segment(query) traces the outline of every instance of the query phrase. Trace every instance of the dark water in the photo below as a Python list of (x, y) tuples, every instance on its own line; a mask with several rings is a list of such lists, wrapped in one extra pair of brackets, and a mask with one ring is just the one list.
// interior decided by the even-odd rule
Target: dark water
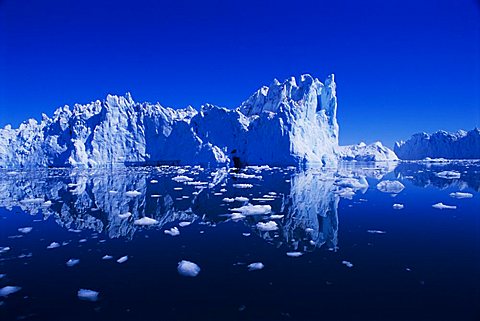
[[(0, 320), (55, 320), (480, 320), (480, 163), (452, 163), (446, 164), (404, 164), (393, 166), (343, 164), (340, 169), (299, 171), (291, 168), (251, 169), (236, 172), (219, 169), (172, 167), (133, 168), (97, 171), (74, 171), (0, 172), (0, 253), (0, 289), (9, 286), (22, 287), (16, 292), (0, 298)], [(229, 210), (245, 204), (239, 201), (228, 203), (223, 198), (248, 197), (251, 204), (270, 204), (272, 213), (231, 220)], [(370, 187), (356, 188), (351, 199), (340, 196), (348, 184), (341, 183), (342, 177), (366, 177)], [(381, 192), (375, 187), (380, 180), (399, 180), (406, 187), (398, 194)], [(202, 269), (196, 277), (181, 276), (176, 267), (182, 259), (194, 262)], [(97, 302), (77, 298), (78, 289), (99, 291)], [(158, 225), (144, 227), (135, 225), (134, 220), (145, 216), (157, 219)], [(277, 231), (260, 231), (257, 223), (276, 221)], [(447, 170), (460, 173), (460, 178), (442, 178), (434, 174)], [(187, 184), (171, 180), (181, 174), (202, 183)], [(448, 194), (459, 191), (471, 193), (473, 198), (455, 199)], [(247, 264), (261, 261), (265, 266), (262, 270), (249, 271)], [(454, 209), (436, 209), (431, 206), (440, 202), (458, 207)], [(163, 232), (176, 226), (181, 234), (173, 237)], [(80, 259), (79, 263), (70, 267), (65, 264), (70, 259)], [(127, 262), (117, 264), (116, 259), (128, 255)], [(286, 252), (301, 252), (299, 257), (288, 257)], [(247, 188), (237, 188), (234, 184), (253, 184)], [(404, 209), (394, 209), (392, 204), (404, 204)], [(125, 219), (117, 216), (128, 212), (133, 215)], [(126, 191), (138, 191), (137, 195), (127, 196)], [(55, 248), (47, 248), (53, 242), (60, 244)], [(179, 222), (193, 222), (181, 228)], [(273, 220), (271, 214), (285, 216)], [(18, 228), (32, 227), (30, 232)], [(111, 254), (112, 260), (101, 259)]]

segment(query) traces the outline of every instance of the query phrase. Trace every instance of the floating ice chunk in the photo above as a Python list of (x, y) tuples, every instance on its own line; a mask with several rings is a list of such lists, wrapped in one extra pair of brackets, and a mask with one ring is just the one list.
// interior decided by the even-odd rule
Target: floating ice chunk
[(231, 198), (224, 198), (222, 201), (227, 203), (231, 203), (235, 201), (235, 199)]
[(437, 203), (431, 206), (434, 208), (439, 209), (454, 209), (458, 208), (456, 206), (446, 205), (440, 202), (441, 203)]
[(183, 182), (189, 182), (193, 181), (193, 178), (192, 178), (185, 176), (175, 176), (177, 177), (173, 177), (172, 180), (176, 182), (182, 183)]
[(98, 300), (99, 292), (93, 290), (85, 289), (79, 289), (77, 293), (78, 298), (82, 300), (88, 301), (92, 301), (93, 302)]
[(159, 198), (162, 196), (158, 194), (152, 194), (151, 197), (154, 198)]
[(434, 174), (438, 177), (446, 179), (457, 179), (461, 177), (461, 173), (454, 171), (441, 171), (443, 172), (436, 173)]
[(352, 199), (355, 194), (354, 190), (352, 188), (348, 187), (344, 188), (343, 188), (334, 192), (336, 194), (343, 198)]
[(273, 231), (278, 230), (278, 226), (276, 222), (272, 221), (270, 221), (265, 223), (261, 222), (258, 222), (256, 226), (258, 230), (263, 231)]
[(44, 203), (44, 199), (42, 198), (26, 198), (28, 199), (24, 199), (20, 201), (20, 203), (29, 204), (40, 203)]
[(108, 260), (113, 259), (113, 256), (109, 255), (104, 255), (102, 258), (102, 260)]
[(386, 233), (385, 231), (377, 230), (367, 230), (368, 233), (373, 234), (386, 234)]
[(242, 183), (244, 184), (233, 184), (232, 186), (235, 188), (252, 188), (253, 186), (252, 184), (248, 184)]
[(228, 191), (224, 188), (223, 188), (219, 191), (222, 193), (224, 193)]
[(181, 233), (180, 232), (177, 227), (172, 227), (172, 228), (168, 230), (164, 230), (164, 233), (172, 236), (177, 236)]
[(298, 252), (294, 251), (296, 252), (287, 252), (286, 255), (290, 257), (299, 257), (303, 255), (303, 253), (302, 252)]
[(384, 180), (386, 181), (382, 181), (377, 184), (377, 189), (382, 192), (387, 193), (399, 194), (405, 187), (401, 182), (397, 181)]
[(464, 192), (452, 192), (454, 193), (450, 193), (449, 196), (455, 198), (463, 199), (464, 198), (472, 198), (473, 196), (473, 194)]
[(131, 214), (133, 213), (127, 212), (123, 214), (119, 214), (118, 217), (122, 219), (125, 219), (133, 215)]
[(18, 228), (18, 231), (25, 234), (30, 233), (32, 231), (32, 227), (24, 227), (22, 228)]
[(0, 247), (0, 254), (4, 253), (10, 250), (10, 247)]
[(239, 197), (235, 197), (234, 200), (240, 202), (248, 202), (249, 200), (249, 198), (240, 196)]
[(176, 187), (174, 188), (173, 189), (173, 190), (178, 191), (182, 190), (184, 188), (180, 187)]
[(111, 190), (108, 192), (111, 194), (117, 194), (118, 192), (119, 191)]
[(345, 177), (335, 182), (335, 185), (346, 187), (349, 187), (355, 189), (361, 189), (368, 188), (369, 184), (364, 176), (361, 176), (359, 179), (351, 177)]
[(48, 247), (47, 245), (47, 249), (52, 249), (60, 247), (60, 244), (56, 242), (52, 242)]
[(251, 200), (255, 201), (264, 202), (274, 201), (276, 199), (272, 198), (254, 198)]
[(273, 220), (280, 219), (284, 218), (284, 215), (280, 215), (276, 214), (278, 215), (271, 215), (270, 218), (271, 219)]
[(310, 233), (314, 231), (314, 229), (312, 228), (307, 228), (306, 227), (305, 232)]
[(177, 269), (180, 275), (190, 277), (196, 277), (199, 273), (201, 269), (198, 265), (192, 262), (185, 260), (183, 260), (178, 263)]
[(242, 235), (247, 237), (251, 235), (251, 233), (242, 233)]
[(404, 205), (403, 204), (399, 204), (397, 203), (392, 205), (393, 209), (395, 209), (399, 210), (404, 208)]
[(15, 293), (21, 290), (21, 287), (15, 286), (6, 286), (0, 289), (0, 297), (6, 297), (11, 294)]
[(352, 268), (353, 266), (353, 264), (351, 262), (347, 261), (344, 260), (343, 262), (342, 260), (342, 264), (346, 265), (348, 268)]
[(159, 183), (158, 182), (158, 180), (153, 179), (149, 182), (153, 184)]
[(119, 264), (126, 262), (128, 259), (128, 255), (121, 257), (118, 259), (117, 258), (117, 263), (121, 263)]
[(78, 259), (69, 259), (66, 263), (66, 264), (68, 267), (72, 267), (78, 264), (81, 261)]
[(238, 212), (244, 215), (263, 215), (267, 214), (271, 212), (271, 206), (269, 205), (253, 205), (249, 204), (238, 208), (229, 209), (233, 212)]
[(264, 264), (260, 262), (254, 262), (256, 263), (252, 263), (247, 266), (248, 270), (251, 271), (260, 270), (264, 268)]
[(48, 200), (49, 201), (45, 201), (43, 204), (44, 207), (48, 207), (52, 205), (52, 201)]
[(237, 220), (244, 219), (246, 216), (240, 213), (234, 213), (230, 215), (230, 218), (233, 220)]
[(278, 194), (275, 192), (268, 192), (269, 195), (274, 196)]
[(191, 223), (193, 222), (183, 221), (179, 223), (180, 228), (181, 227), (185, 227), (191, 225), (189, 224), (193, 224)]
[(157, 224), (160, 223), (156, 220), (152, 218), (147, 217), (143, 217), (143, 218), (138, 219), (134, 221), (134, 225), (144, 226), (148, 226)]
[(136, 197), (141, 195), (142, 193), (138, 191), (134, 190), (132, 191), (128, 191), (124, 194), (127, 196), (132, 197)]

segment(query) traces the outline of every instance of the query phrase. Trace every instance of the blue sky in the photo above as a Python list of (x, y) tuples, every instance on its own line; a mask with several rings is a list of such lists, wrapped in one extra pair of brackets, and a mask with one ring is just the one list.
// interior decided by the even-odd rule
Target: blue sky
[(168, 1), (138, 0), (134, 1), (0, 0), (0, 127), (10, 123), (15, 126), (29, 117), (40, 119), (41, 113), (52, 114), (54, 109), (65, 104), (84, 103), (104, 98), (107, 93), (121, 94), (130, 91), (136, 101), (160, 102), (163, 106), (184, 107), (190, 104), (197, 108), (207, 102), (228, 107), (236, 107), (260, 86), (271, 82), (273, 78), (284, 79), (292, 75), (310, 73), (322, 79), (335, 72), (339, 104), (340, 142), (344, 144), (381, 140), (390, 145), (419, 131), (470, 129), (480, 124), (480, 3), (474, 0), (334, 1), (195, 1), (174, 0)]

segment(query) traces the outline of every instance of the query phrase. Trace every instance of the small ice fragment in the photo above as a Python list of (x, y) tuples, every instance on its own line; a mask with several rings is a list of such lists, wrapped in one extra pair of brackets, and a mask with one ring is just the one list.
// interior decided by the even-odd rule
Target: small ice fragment
[(368, 233), (373, 234), (386, 234), (386, 233), (385, 231), (377, 230), (367, 230)]
[(174, 227), (168, 230), (164, 230), (164, 233), (172, 236), (178, 236), (180, 233), (177, 227)]
[(251, 271), (260, 270), (264, 268), (264, 264), (260, 262), (254, 262), (256, 263), (252, 263), (247, 266), (249, 271)]
[(235, 197), (234, 200), (240, 202), (248, 202), (249, 200), (249, 198), (240, 196), (241, 197)]
[(343, 262), (342, 260), (342, 264), (346, 265), (348, 268), (352, 268), (353, 266), (353, 264), (351, 262), (347, 261), (344, 260)]
[(224, 193), (228, 191), (224, 188), (223, 188), (219, 190), (221, 191), (219, 192)]
[(132, 197), (136, 197), (141, 195), (142, 193), (138, 191), (134, 190), (132, 191), (128, 191), (124, 194), (127, 196)]
[(134, 221), (134, 225), (144, 226), (148, 226), (158, 224), (158, 221), (154, 219), (148, 217), (145, 217), (138, 219)]
[(235, 201), (235, 199), (231, 198), (223, 198), (222, 202), (223, 201), (224, 202), (231, 203)]
[(473, 196), (473, 194), (464, 192), (454, 192), (449, 194), (450, 197), (461, 199), (466, 198), (472, 198)]
[(22, 233), (26, 234), (32, 231), (32, 227), (24, 227), (22, 228), (18, 228), (18, 231)]
[(0, 289), (0, 297), (6, 297), (11, 294), (18, 292), (20, 289), (21, 291), (21, 287), (15, 286), (6, 286)]
[(182, 182), (189, 182), (193, 181), (193, 178), (192, 178), (185, 176), (177, 176), (172, 178), (173, 181), (181, 183)]
[(110, 255), (104, 255), (102, 258), (102, 260), (109, 260), (114, 258)]
[(399, 194), (405, 187), (401, 182), (397, 181), (384, 180), (386, 181), (382, 181), (377, 184), (377, 189), (382, 192), (387, 193)]
[(81, 261), (78, 259), (69, 259), (66, 263), (66, 264), (68, 267), (72, 267), (78, 264)]
[(159, 183), (158, 182), (158, 181), (153, 179), (149, 182), (153, 184)]
[(60, 247), (60, 244), (56, 242), (52, 242), (48, 247), (47, 245), (47, 249), (52, 249)]
[(274, 196), (278, 194), (275, 192), (268, 192), (268, 194)]
[(184, 260), (183, 260), (178, 263), (178, 265), (177, 269), (180, 275), (190, 277), (194, 277), (198, 275), (201, 269), (198, 265), (192, 262)]
[(98, 299), (99, 292), (93, 290), (85, 289), (80, 289), (79, 291), (78, 289), (77, 295), (79, 299), (87, 301), (97, 301)]
[(179, 223), (180, 228), (181, 227), (185, 227), (190, 225), (191, 224), (193, 223), (191, 222), (183, 221)]
[(237, 220), (244, 219), (246, 216), (240, 213), (234, 213), (230, 215), (230, 218), (233, 220)]
[(121, 264), (122, 263), (126, 262), (128, 259), (128, 255), (126, 256), (121, 257), (116, 261)]
[(446, 205), (440, 202), (441, 203), (437, 203), (431, 206), (434, 208), (439, 209), (443, 210), (441, 209), (454, 209), (458, 208), (456, 206)]
[(111, 194), (117, 194), (118, 192), (119, 191), (111, 190), (108, 192)]
[(81, 239), (77, 242), (82, 243), (87, 242), (87, 239)]
[(122, 219), (125, 219), (133, 215), (131, 214), (133, 213), (127, 212), (123, 214), (119, 214), (118, 217)]
[(233, 184), (232, 186), (235, 188), (251, 188), (254, 186), (251, 184)]
[(305, 232), (310, 233), (314, 231), (314, 229), (312, 228), (307, 228), (306, 227)]
[(287, 252), (286, 255), (290, 257), (299, 257), (303, 255), (303, 253), (301, 252)]
[(404, 208), (404, 205), (403, 204), (399, 204), (397, 203), (392, 205), (393, 209), (395, 209), (399, 210)]
[(238, 212), (244, 215), (260, 215), (269, 214), (271, 211), (271, 206), (269, 205), (253, 205), (249, 204), (238, 208), (230, 209), (230, 211), (234, 212)]
[(183, 188), (181, 187), (176, 187), (174, 188), (173, 189), (173, 190), (178, 191), (183, 190)]
[(443, 172), (436, 173), (434, 174), (438, 177), (446, 179), (457, 179), (461, 177), (461, 173), (454, 171), (441, 171)]
[(247, 237), (251, 235), (251, 233), (242, 233), (242, 235)]
[(271, 214), (270, 219), (274, 220), (279, 219), (281, 219), (285, 216), (283, 215), (275, 214), (277, 215), (272, 215)]
[(276, 222), (272, 221), (270, 221), (266, 223), (260, 222), (258, 222), (256, 226), (260, 231), (273, 231), (278, 230), (278, 226)]
[(45, 201), (43, 204), (44, 207), (48, 207), (52, 205), (52, 201), (48, 200), (49, 201)]

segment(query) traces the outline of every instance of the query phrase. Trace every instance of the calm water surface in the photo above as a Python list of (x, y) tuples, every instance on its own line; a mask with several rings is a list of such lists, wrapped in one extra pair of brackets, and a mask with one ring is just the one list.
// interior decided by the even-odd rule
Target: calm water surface
[[(56, 170), (15, 172), (0, 171), (0, 294), (0, 320), (479, 320), (480, 319), (480, 163), (471, 162), (439, 164), (403, 163), (399, 165), (343, 164), (336, 170), (314, 169), (301, 171), (291, 168), (206, 169), (197, 167), (146, 167), (88, 171)], [(196, 277), (182, 276), (176, 269), (182, 259), (196, 263), (202, 269)], [(405, 188), (394, 193), (377, 190), (377, 184), (384, 180), (399, 180)], [(269, 206), (253, 208), (264, 213), (232, 217), (233, 210), (249, 204)], [(86, 300), (78, 297), (79, 288), (99, 292), (97, 300)], [(150, 226), (137, 226), (134, 221), (143, 217), (154, 218), (158, 223)], [(471, 198), (454, 198), (449, 193), (460, 192), (473, 194)], [(440, 202), (457, 208), (444, 210), (431, 207)], [(249, 271), (248, 264), (263, 263), (264, 269)], [(446, 171), (454, 172), (453, 178), (439, 174)], [(8, 286), (19, 287), (7, 295)], [(394, 209), (393, 204), (402, 204), (404, 209)], [(120, 264), (116, 260), (126, 256), (127, 260)]]

